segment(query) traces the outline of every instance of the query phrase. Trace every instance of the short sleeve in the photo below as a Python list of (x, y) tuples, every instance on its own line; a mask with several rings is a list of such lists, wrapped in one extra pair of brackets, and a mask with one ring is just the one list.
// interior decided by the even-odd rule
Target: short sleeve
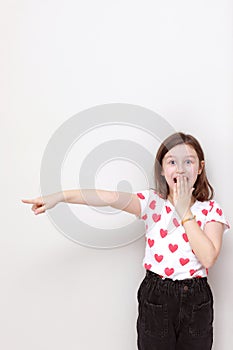
[(229, 222), (227, 220), (220, 205), (215, 201), (210, 201), (209, 203), (210, 207), (206, 219), (206, 224), (209, 222), (219, 222), (224, 224), (224, 232), (222, 233), (226, 233), (230, 228)]
[(132, 193), (136, 194), (139, 200), (140, 204), (140, 208), (141, 208), (139, 216), (136, 217), (140, 219), (145, 215), (146, 210), (150, 195), (150, 191), (148, 188), (147, 190), (137, 191)]

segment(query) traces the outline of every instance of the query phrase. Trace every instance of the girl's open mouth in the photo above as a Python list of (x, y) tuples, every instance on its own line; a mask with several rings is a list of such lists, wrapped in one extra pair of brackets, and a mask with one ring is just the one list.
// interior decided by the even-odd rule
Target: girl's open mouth
[[(173, 178), (174, 183), (177, 183), (177, 178), (175, 178), (177, 177)], [(186, 176), (186, 178), (188, 182), (188, 178)]]

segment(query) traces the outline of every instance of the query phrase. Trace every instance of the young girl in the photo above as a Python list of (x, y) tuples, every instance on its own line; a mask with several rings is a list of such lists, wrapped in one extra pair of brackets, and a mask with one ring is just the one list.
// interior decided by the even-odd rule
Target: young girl
[(146, 270), (146, 274), (138, 289), (137, 296), (138, 300), (137, 341), (139, 350), (208, 350), (212, 348), (213, 338), (213, 297), (211, 289), (207, 281), (208, 270), (215, 262), (220, 252), (223, 233), (229, 229), (229, 225), (224, 216), (222, 208), (213, 198), (213, 189), (209, 183), (206, 174), (204, 156), (202, 149), (199, 143), (193, 136), (182, 133), (175, 133), (166, 139), (161, 145), (157, 153), (155, 163), (155, 187), (131, 194), (129, 193), (99, 190), (69, 190), (30, 200), (23, 200), (23, 202), (33, 204), (32, 209), (35, 214), (40, 214), (53, 207), (60, 202), (83, 204), (94, 206), (108, 205), (125, 211), (134, 214), (145, 223), (146, 237), (145, 257), (142, 263)]

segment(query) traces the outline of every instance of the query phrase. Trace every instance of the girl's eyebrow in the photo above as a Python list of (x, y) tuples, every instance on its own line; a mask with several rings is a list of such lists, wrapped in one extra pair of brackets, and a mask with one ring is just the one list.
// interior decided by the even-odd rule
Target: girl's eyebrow
[[(165, 156), (166, 159), (171, 158), (177, 158), (175, 156), (171, 155), (167, 156)], [(186, 156), (184, 157), (186, 158), (197, 158), (193, 155), (188, 155)]]

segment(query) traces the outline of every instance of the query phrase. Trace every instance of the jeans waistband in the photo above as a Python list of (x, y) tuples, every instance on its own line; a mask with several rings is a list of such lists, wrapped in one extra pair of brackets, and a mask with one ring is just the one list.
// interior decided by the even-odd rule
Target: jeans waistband
[(195, 277), (186, 279), (178, 280), (173, 280), (169, 278), (164, 278), (166, 279), (161, 278), (160, 275), (157, 274), (147, 269), (146, 272), (146, 278), (152, 279), (158, 283), (160, 284), (161, 283), (159, 282), (173, 285), (178, 286), (188, 285), (190, 287), (194, 287), (195, 289), (195, 285), (199, 289), (202, 287), (206, 287), (206, 285), (208, 285), (207, 277)]

